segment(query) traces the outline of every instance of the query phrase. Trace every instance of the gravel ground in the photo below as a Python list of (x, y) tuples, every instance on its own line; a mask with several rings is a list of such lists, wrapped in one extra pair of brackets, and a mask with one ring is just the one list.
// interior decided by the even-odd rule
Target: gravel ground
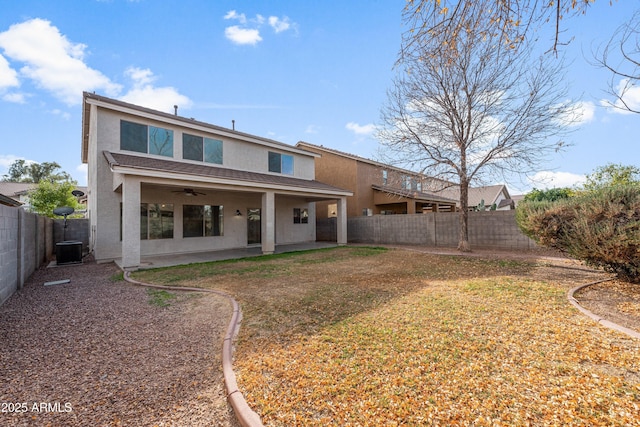
[[(0, 307), (0, 426), (238, 426), (226, 401), (220, 359), (222, 339), (231, 315), (231, 307), (224, 298), (211, 294), (177, 293), (167, 308), (152, 304), (147, 289), (113, 279), (119, 270), (112, 264), (97, 264), (89, 260), (81, 265), (39, 269), (34, 273), (24, 287)], [(71, 278), (68, 284), (44, 286), (45, 282)]]

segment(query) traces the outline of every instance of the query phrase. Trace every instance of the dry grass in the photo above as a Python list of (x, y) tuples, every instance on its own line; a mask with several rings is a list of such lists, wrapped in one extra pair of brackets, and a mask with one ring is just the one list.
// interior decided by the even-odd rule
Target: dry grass
[(222, 289), (234, 294), (242, 306), (244, 317), (236, 358), (237, 377), (247, 400), (269, 426), (488, 425), (606, 425), (619, 426), (640, 425), (640, 342), (600, 327), (566, 303), (567, 288), (599, 278), (599, 274), (575, 269), (557, 268), (541, 263), (441, 256), (375, 248), (341, 248), (328, 250), (136, 273), (141, 280)]

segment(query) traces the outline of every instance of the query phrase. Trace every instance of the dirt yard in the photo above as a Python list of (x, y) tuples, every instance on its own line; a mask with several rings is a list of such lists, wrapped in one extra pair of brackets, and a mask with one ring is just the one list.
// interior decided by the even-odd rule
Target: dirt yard
[[(41, 269), (35, 272), (23, 289), (15, 294), (0, 307), (0, 426), (211, 426), (232, 427), (237, 425), (226, 403), (220, 362), (221, 342), (232, 311), (226, 300), (214, 295), (178, 293), (156, 295), (118, 279), (120, 275), (114, 265), (87, 262), (81, 265)], [(71, 279), (69, 284), (44, 286), (44, 282)]]
[[(22, 289), (0, 307), (0, 425), (5, 426), (79, 426), (92, 425), (111, 426), (148, 425), (171, 426), (215, 426), (238, 427), (224, 396), (220, 359), (221, 340), (231, 313), (228, 303), (218, 296), (172, 292), (177, 296), (156, 302), (146, 289), (130, 285), (121, 280), (115, 265), (86, 262), (82, 265), (37, 270)], [(640, 330), (640, 286), (609, 281), (590, 287), (576, 295), (584, 307), (603, 317), (635, 330)], [(529, 259), (548, 267), (536, 269), (537, 278), (561, 282), (568, 289), (587, 280), (606, 278), (607, 274), (588, 272), (577, 262), (536, 253), (515, 253), (475, 251), (464, 256), (498, 259)], [(49, 286), (43, 283), (69, 278), (71, 283)], [(318, 281), (327, 271), (319, 270)], [(463, 256), (452, 250), (447, 255)]]

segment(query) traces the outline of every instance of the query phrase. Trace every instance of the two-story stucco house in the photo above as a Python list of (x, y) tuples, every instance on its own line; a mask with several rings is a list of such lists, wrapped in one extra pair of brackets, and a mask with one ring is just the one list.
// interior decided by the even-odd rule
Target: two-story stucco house
[[(422, 174), (399, 168), (329, 148), (300, 141), (296, 146), (301, 149), (319, 154), (316, 160), (316, 175), (318, 179), (329, 184), (338, 185), (351, 191), (353, 195), (348, 198), (348, 217), (383, 214), (411, 214), (427, 212), (451, 212), (456, 210), (456, 200), (429, 190), (435, 187), (439, 189), (446, 186), (444, 182)], [(337, 216), (337, 205), (331, 201), (318, 203), (317, 217), (323, 219)]]
[(90, 248), (98, 262), (116, 260), (124, 269), (137, 269), (141, 264), (141, 257), (165, 254), (191, 253), (260, 246), (263, 253), (272, 253), (276, 245), (315, 241), (315, 202), (328, 200), (336, 203), (339, 221), (337, 243), (346, 245), (346, 199), (351, 192), (315, 180), (314, 153), (282, 143), (172, 114), (157, 111), (89, 93), (83, 93), (82, 161), (88, 164), (88, 217), (90, 221)]

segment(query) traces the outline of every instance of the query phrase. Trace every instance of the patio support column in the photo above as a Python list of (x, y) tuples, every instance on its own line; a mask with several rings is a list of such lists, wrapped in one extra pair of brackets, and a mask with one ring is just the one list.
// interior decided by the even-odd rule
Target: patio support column
[(140, 188), (140, 181), (137, 177), (125, 176), (122, 186), (122, 201), (123, 205), (122, 232), (122, 263), (121, 267), (124, 269), (137, 269), (140, 264), (140, 205), (141, 201)]
[(342, 197), (337, 200), (337, 243), (339, 246), (343, 246), (347, 244), (347, 201), (346, 197)]
[(272, 190), (262, 194), (262, 254), (272, 254), (275, 250), (275, 194)]

